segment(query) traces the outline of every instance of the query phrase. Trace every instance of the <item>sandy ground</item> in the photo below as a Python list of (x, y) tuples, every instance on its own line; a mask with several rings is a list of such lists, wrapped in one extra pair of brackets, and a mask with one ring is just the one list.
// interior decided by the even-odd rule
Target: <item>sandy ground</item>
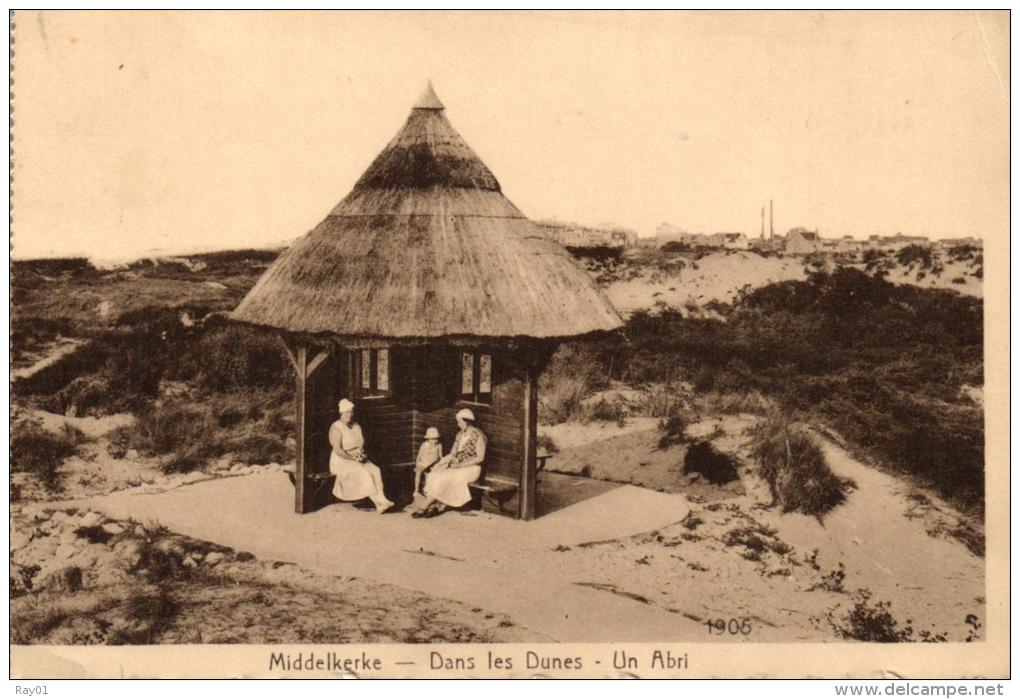
[(34, 353), (24, 353), (17, 357), (14, 368), (10, 371), (10, 380), (15, 381), (30, 377), (42, 370), (54, 364), (65, 356), (73, 352), (85, 343), (83, 340), (58, 337), (52, 344)]
[(754, 253), (737, 252), (728, 254), (714, 253), (688, 264), (677, 276), (669, 276), (659, 272), (645, 270), (635, 279), (611, 283), (605, 290), (614, 307), (626, 315), (638, 309), (648, 309), (659, 303), (682, 309), (688, 302), (701, 306), (711, 301), (731, 304), (744, 288), (752, 289), (781, 281), (806, 279), (803, 259), (794, 257), (776, 257), (764, 258)]
[(430, 520), (413, 520), (406, 512), (382, 516), (347, 505), (337, 505), (303, 516), (292, 512), (292, 487), (283, 473), (265, 473), (193, 484), (160, 494), (141, 494), (127, 491), (66, 505), (87, 507), (117, 518), (149, 517), (175, 532), (245, 550), (265, 560), (289, 560), (319, 574), (371, 579), (507, 615), (517, 624), (547, 638), (572, 641), (665, 640), (698, 637), (696, 623), (680, 615), (664, 615), (637, 601), (578, 583), (594, 582), (564, 563), (563, 547), (586, 547), (590, 542), (632, 537), (661, 529), (683, 520), (690, 511), (685, 498), (630, 486), (622, 486), (528, 523), (478, 512), (452, 513)]
[[(555, 468), (574, 473), (586, 467), (593, 477), (636, 482), (667, 491), (684, 493), (692, 503), (691, 518), (705, 521), (686, 536), (680, 526), (660, 532), (667, 540), (680, 538), (673, 556), (686, 554), (685, 561), (722, 573), (714, 587), (688, 597), (698, 601), (685, 609), (703, 617), (706, 611), (736, 609), (768, 621), (766, 636), (801, 639), (825, 636), (853, 604), (852, 593), (868, 589), (876, 600), (888, 601), (900, 625), (947, 635), (950, 640), (965, 640), (972, 630), (964, 621), (970, 613), (985, 621), (984, 559), (950, 534), (965, 518), (937, 498), (858, 461), (828, 439), (821, 442), (831, 467), (838, 475), (853, 479), (857, 488), (822, 520), (769, 507), (772, 496), (749, 465), (747, 429), (755, 422), (752, 415), (736, 415), (706, 420), (687, 429), (691, 437), (715, 434), (712, 444), (741, 462), (740, 481), (719, 488), (681, 474), (685, 445), (658, 450), (659, 431), (633, 432), (565, 451), (556, 457)], [(626, 571), (629, 561), (648, 557), (648, 566), (624, 588), (653, 600), (669, 598), (677, 566), (657, 552), (655, 538), (606, 547), (597, 564), (609, 580), (615, 567)], [(736, 525), (770, 531), (791, 553), (756, 565), (753, 576), (741, 571), (741, 562), (720, 556), (718, 543)], [(684, 580), (681, 587), (689, 593), (698, 583)]]
[[(557, 488), (577, 488), (580, 502), (554, 504), (550, 513), (529, 524), (479, 512), (452, 513), (430, 520), (413, 520), (403, 512), (384, 516), (340, 504), (301, 517), (292, 512), (292, 488), (281, 465), (263, 468), (224, 464), (212, 472), (162, 476), (143, 460), (97, 457), (80, 463), (107, 475), (89, 485), (71, 488), (72, 502), (18, 504), (15, 509), (29, 517), (41, 509), (72, 507), (165, 528), (183, 536), (254, 554), (259, 563), (286, 562), (310, 595), (337, 580), (361, 580), (358, 606), (393, 608), (400, 618), (427, 615), (449, 603), (470, 611), (463, 619), (447, 609), (460, 631), (433, 620), (453, 638), (486, 632), (487, 613), (531, 638), (567, 641), (833, 641), (860, 589), (887, 603), (899, 624), (964, 641), (971, 631), (964, 619), (971, 613), (984, 623), (984, 561), (950, 534), (962, 518), (944, 503), (856, 460), (830, 440), (823, 443), (833, 470), (857, 483), (846, 502), (820, 520), (771, 508), (768, 488), (756, 477), (747, 454), (748, 430), (756, 417), (727, 414), (688, 426), (688, 437), (707, 439), (737, 462), (739, 479), (720, 486), (682, 472), (688, 444), (659, 449), (657, 420), (547, 427), (562, 448), (546, 469), (576, 476), (542, 475), (542, 479), (561, 479)], [(194, 607), (223, 620), (230, 615), (216, 604), (240, 604), (215, 590), (195, 589)], [(749, 620), (751, 632), (711, 635), (707, 622), (732, 618)], [(249, 610), (253, 639), (266, 610)], [(241, 567), (236, 575), (250, 575), (252, 584), (270, 584), (256, 571)], [(322, 602), (310, 597), (290, 610), (297, 613)], [(210, 626), (204, 639), (222, 638), (222, 626)], [(32, 545), (62, 544), (28, 533)], [(24, 543), (23, 518), (14, 522), (16, 538)], [(399, 622), (391, 636), (403, 638), (409, 625)], [(601, 481), (639, 484), (586, 487)], [(408, 596), (396, 606), (394, 589)], [(64, 468), (77, 469), (80, 461), (73, 458)]]
[(369, 580), (318, 575), (287, 561), (258, 561), (248, 554), (125, 520), (110, 520), (91, 510), (32, 510), (16, 513), (11, 566), (11, 639), (12, 643), (81, 644), (191, 643), (512, 642), (548, 640), (533, 632), (516, 627), (509, 617)]
[[(687, 264), (679, 273), (669, 274), (652, 268), (644, 269), (633, 279), (612, 282), (603, 288), (613, 304), (622, 314), (627, 315), (638, 309), (651, 309), (660, 304), (683, 310), (690, 306), (699, 308), (698, 312), (704, 314), (703, 305), (713, 301), (732, 304), (743, 291), (749, 291), (776, 282), (807, 279), (805, 256), (763, 257), (755, 253), (741, 251), (724, 253), (710, 253), (695, 261), (687, 260)], [(983, 281), (973, 275), (975, 267), (972, 261), (951, 261), (945, 256), (937, 257), (944, 270), (936, 274), (922, 271), (917, 264), (906, 266), (896, 264), (891, 252), (888, 258), (894, 262), (886, 277), (891, 283), (952, 290), (965, 295), (983, 297)], [(863, 270), (864, 264), (853, 265)]]

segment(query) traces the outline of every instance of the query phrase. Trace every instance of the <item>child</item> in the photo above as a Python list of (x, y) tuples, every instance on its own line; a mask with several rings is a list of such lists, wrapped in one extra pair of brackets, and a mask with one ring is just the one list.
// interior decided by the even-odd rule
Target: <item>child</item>
[(429, 427), (426, 432), (425, 439), (419, 450), (415, 466), (414, 489), (414, 494), (418, 495), (422, 475), (442, 458), (442, 446), (439, 441), (440, 437), (440, 433), (436, 427)]

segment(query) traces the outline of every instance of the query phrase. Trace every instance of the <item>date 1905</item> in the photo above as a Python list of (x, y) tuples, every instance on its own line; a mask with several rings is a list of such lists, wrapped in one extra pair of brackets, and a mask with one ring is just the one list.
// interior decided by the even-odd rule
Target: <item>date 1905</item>
[(709, 634), (722, 635), (750, 635), (752, 631), (752, 626), (749, 618), (738, 619), (734, 618), (726, 619), (719, 618), (717, 619), (710, 619), (705, 622), (708, 629)]

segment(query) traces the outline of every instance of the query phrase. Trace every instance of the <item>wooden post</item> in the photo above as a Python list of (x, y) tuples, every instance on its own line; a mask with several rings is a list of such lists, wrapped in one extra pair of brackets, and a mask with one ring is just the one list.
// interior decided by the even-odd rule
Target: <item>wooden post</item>
[(308, 409), (307, 400), (307, 346), (302, 343), (296, 347), (293, 355), (296, 375), (295, 406), (296, 447), (295, 462), (295, 512), (299, 514), (306, 512), (306, 492), (308, 465), (307, 461), (308, 451), (306, 441)]
[(526, 363), (526, 377), (524, 382), (523, 411), (523, 455), (521, 467), (518, 518), (524, 520), (530, 520), (536, 517), (537, 483), (537, 371), (534, 361), (529, 357)]
[(295, 408), (296, 450), (295, 459), (295, 511), (300, 514), (311, 512), (329, 503), (329, 498), (327, 465), (329, 457), (327, 442), (329, 419), (335, 404), (334, 387), (336, 379), (336, 358), (329, 348), (311, 348), (302, 341), (288, 347), (296, 373)]

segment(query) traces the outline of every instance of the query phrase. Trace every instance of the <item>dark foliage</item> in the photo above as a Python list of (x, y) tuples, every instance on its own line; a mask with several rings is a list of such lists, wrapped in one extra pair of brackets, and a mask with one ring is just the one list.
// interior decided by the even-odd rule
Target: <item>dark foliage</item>
[(209, 389), (217, 391), (245, 389), (276, 388), (293, 384), (293, 367), (286, 356), (286, 351), (279, 339), (273, 335), (245, 327), (225, 326), (207, 332), (184, 350), (173, 373), (179, 378), (197, 381)]
[(602, 373), (632, 384), (668, 383), (683, 375), (700, 391), (756, 390), (778, 401), (788, 411), (804, 411), (826, 422), (885, 463), (937, 489), (941, 495), (969, 510), (983, 509), (984, 434), (982, 409), (960, 399), (961, 386), (983, 384), (983, 310), (981, 301), (948, 291), (894, 285), (855, 269), (839, 268), (834, 273), (816, 273), (806, 281), (781, 282), (752, 291), (724, 319), (686, 318), (677, 310), (633, 313), (623, 333), (607, 337), (594, 347)]
[(690, 446), (685, 457), (683, 470), (684, 474), (698, 473), (711, 483), (718, 485), (726, 484), (737, 479), (738, 475), (736, 464), (732, 458), (714, 448), (710, 442), (702, 440), (696, 442)]
[(918, 263), (921, 269), (930, 269), (933, 265), (933, 249), (929, 246), (924, 246), (916, 244), (911, 244), (900, 249), (896, 254), (896, 259), (901, 265), (908, 266), (914, 263)]
[(769, 486), (775, 501), (781, 505), (784, 511), (794, 511), (820, 517), (845, 500), (844, 483), (830, 469), (823, 453), (812, 436), (790, 424), (782, 415), (771, 415), (760, 423), (755, 431), (751, 452), (760, 465), (760, 473)]
[(621, 259), (623, 252), (623, 248), (610, 246), (567, 246), (566, 248), (569, 253), (576, 258), (583, 259), (588, 259), (602, 262), (607, 261), (617, 262)]
[(78, 453), (80, 447), (87, 439), (78, 429), (68, 426), (58, 432), (48, 431), (37, 422), (32, 420), (22, 420), (12, 424), (10, 442), (10, 467), (12, 472), (22, 472), (34, 474), (49, 490), (58, 490), (60, 486), (60, 477), (59, 468), (64, 460)]

